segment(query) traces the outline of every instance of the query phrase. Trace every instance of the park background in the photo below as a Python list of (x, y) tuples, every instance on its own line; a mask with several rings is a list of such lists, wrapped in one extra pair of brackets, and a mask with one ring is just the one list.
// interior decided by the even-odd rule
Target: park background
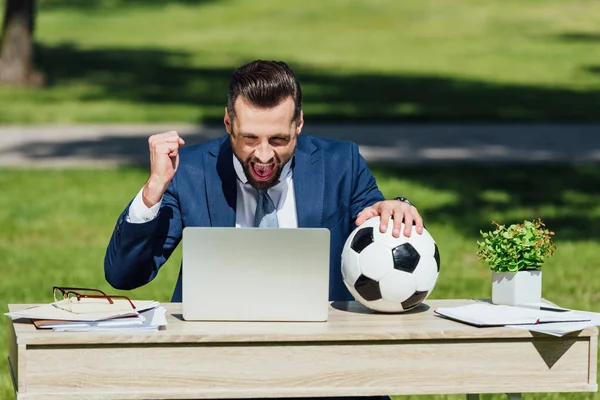
[[(256, 58), (286, 60), (297, 72), (304, 91), (305, 134), (335, 131), (335, 137), (355, 139), (365, 151), (373, 144), (388, 150), (385, 157), (367, 159), (385, 196), (405, 195), (417, 205), (441, 251), (442, 272), (431, 298), (488, 298), (491, 294), (490, 271), (476, 259), (476, 244), (480, 230), (493, 230), (492, 220), (508, 224), (540, 216), (556, 234), (557, 253), (544, 266), (543, 295), (565, 307), (599, 311), (600, 197), (597, 133), (600, 105), (600, 2), (577, 0), (327, 0), (252, 1), (218, 0), (127, 1), (123, 0), (37, 0), (33, 52), (34, 68), (26, 85), (0, 84), (0, 304), (51, 302), (53, 285), (95, 287), (141, 299), (169, 301), (179, 268), (179, 249), (152, 283), (130, 292), (115, 291), (103, 279), (103, 256), (117, 217), (147, 179), (147, 135), (180, 126), (194, 142), (224, 133), (219, 126), (225, 104), (228, 78), (235, 67)], [(467, 130), (476, 144), (497, 143), (482, 154), (480, 145), (444, 157), (419, 157), (410, 151), (412, 142), (453, 143)], [(6, 361), (7, 345), (0, 346), (0, 399), (14, 398)], [(526, 399), (596, 399), (599, 394), (525, 394)], [(464, 396), (405, 396), (397, 399), (460, 399)], [(0, 319), (0, 343), (7, 343), (7, 318)], [(561, 150), (572, 149), (568, 157), (546, 150), (553, 144)], [(496, 395), (482, 395), (483, 399), (501, 399)], [(18, 0), (3, 0), (0, 6), (5, 6)], [(105, 132), (100, 136), (85, 136), (91, 132)]]

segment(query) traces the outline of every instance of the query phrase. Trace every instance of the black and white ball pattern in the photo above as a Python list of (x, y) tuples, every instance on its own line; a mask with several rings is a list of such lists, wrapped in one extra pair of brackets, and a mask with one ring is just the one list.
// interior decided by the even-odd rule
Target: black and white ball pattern
[(435, 286), (440, 270), (440, 258), (437, 244), (425, 228), (420, 236), (414, 228), (410, 237), (403, 236), (404, 224), (402, 225), (400, 238), (392, 237), (393, 220), (389, 222), (387, 232), (381, 233), (379, 229), (380, 220), (378, 216), (368, 220), (353, 231), (346, 241), (342, 254), (342, 276), (347, 287), (356, 300), (372, 310), (384, 312), (402, 312), (412, 309), (424, 301), (431, 293)]

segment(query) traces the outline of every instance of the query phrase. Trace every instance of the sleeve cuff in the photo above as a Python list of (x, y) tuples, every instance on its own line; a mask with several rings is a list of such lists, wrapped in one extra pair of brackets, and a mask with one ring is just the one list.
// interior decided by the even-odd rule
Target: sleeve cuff
[(142, 196), (143, 188), (142, 188), (132, 202), (129, 208), (128, 214), (126, 218), (127, 222), (132, 223), (144, 223), (152, 220), (156, 218), (158, 214), (162, 201), (162, 196), (159, 202), (150, 208), (146, 207), (143, 201)]

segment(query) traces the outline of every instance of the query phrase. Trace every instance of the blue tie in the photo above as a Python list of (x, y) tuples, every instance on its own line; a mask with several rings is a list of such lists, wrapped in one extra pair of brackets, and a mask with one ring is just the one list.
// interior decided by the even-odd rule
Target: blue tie
[(255, 213), (254, 226), (261, 228), (279, 228), (275, 206), (272, 199), (268, 194), (266, 190), (258, 190), (257, 208)]

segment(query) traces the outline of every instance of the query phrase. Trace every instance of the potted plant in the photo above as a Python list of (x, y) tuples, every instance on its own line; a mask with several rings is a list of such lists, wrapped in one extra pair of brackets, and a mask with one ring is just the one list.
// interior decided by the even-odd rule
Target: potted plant
[(483, 240), (477, 241), (478, 247), (477, 255), (479, 259), (489, 266), (492, 271), (492, 304), (517, 304), (536, 303), (541, 301), (542, 277), (541, 269), (545, 260), (554, 254), (556, 246), (551, 240), (554, 233), (545, 228), (543, 221), (539, 217), (532, 221), (525, 220), (522, 224), (514, 224), (507, 227), (492, 221), (496, 227), (495, 231), (486, 232), (480, 231)]

